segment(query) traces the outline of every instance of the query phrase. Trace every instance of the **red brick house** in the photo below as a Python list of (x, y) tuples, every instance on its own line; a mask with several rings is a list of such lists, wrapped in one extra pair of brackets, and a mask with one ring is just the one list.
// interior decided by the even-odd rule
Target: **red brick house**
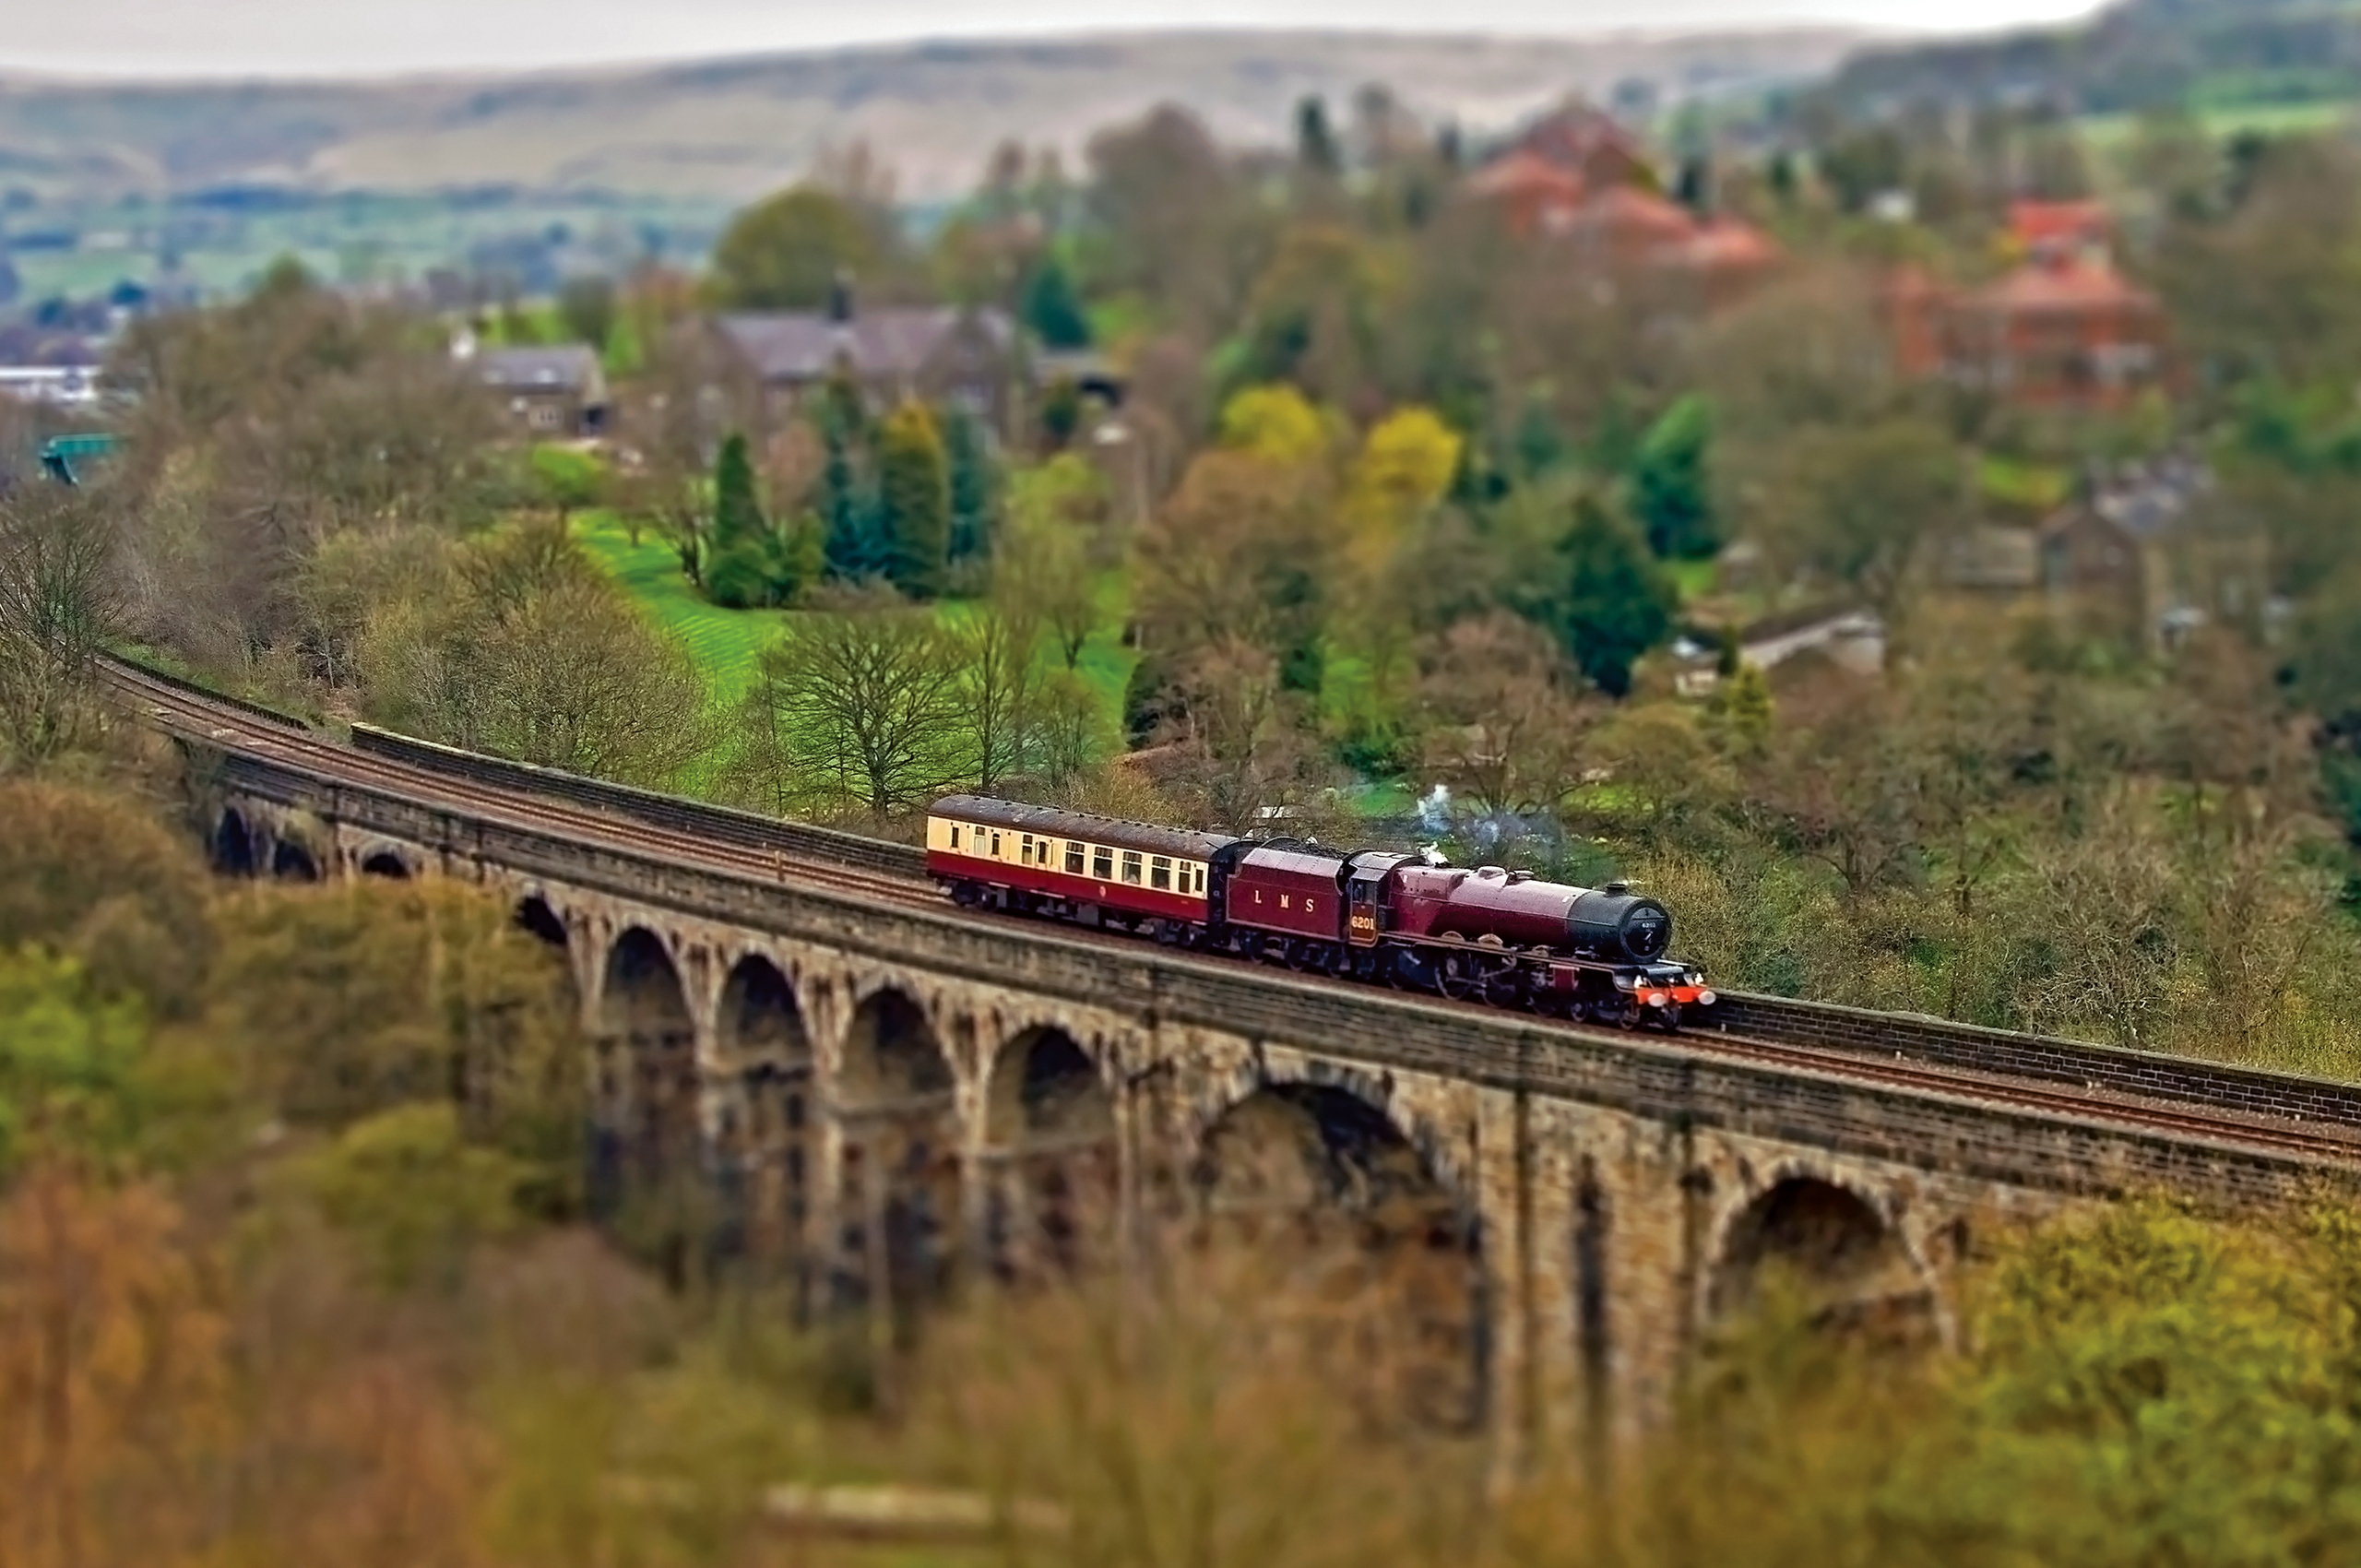
[(2157, 297), (2125, 279), (2106, 260), (2047, 251), (1989, 285), (1957, 297), (1949, 311), (1949, 355), (1952, 373), (1965, 384), (1987, 388), (2011, 403), (2035, 408), (2119, 409), (2163, 384), (2168, 339), (2167, 319)]
[(1944, 374), (2024, 408), (2102, 411), (2121, 409), (2167, 382), (2170, 336), (2168, 320), (2158, 298), (2120, 275), (2110, 258), (2110, 221), (2100, 203), (2017, 202), (2011, 208), (2007, 248), (2023, 259), (1997, 279), (1975, 289), (1950, 288), (1915, 266), (1899, 267), (1887, 280), (1883, 301), (1898, 373), (1908, 378)]
[(1497, 206), (1510, 232), (1522, 236), (1560, 232), (1583, 198), (1585, 187), (1583, 178), (1532, 152), (1516, 149), (1489, 164), (1471, 177), (1465, 189), (1473, 198)]
[(1520, 152), (1580, 179), (1587, 189), (1596, 190), (1614, 185), (1655, 186), (1658, 179), (1644, 147), (1610, 114), (1578, 101), (1572, 101), (1529, 125), (1514, 142), (1512, 156)]
[(1670, 286), (1660, 292), (1703, 313), (1720, 309), (1743, 298), (1777, 267), (1782, 255), (1767, 234), (1728, 217), (1701, 218), (1657, 194), (1655, 174), (1642, 146), (1609, 115), (1582, 103), (1570, 103), (1527, 127), (1510, 149), (1470, 177), (1464, 190), (1469, 199), (1495, 206), (1510, 233), (1560, 246), (1575, 274), (1601, 284), (1638, 277)]

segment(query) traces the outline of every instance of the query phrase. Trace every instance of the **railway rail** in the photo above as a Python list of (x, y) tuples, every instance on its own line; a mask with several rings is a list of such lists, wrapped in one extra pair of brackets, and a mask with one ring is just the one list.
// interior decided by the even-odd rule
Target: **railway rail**
[[(2361, 1170), (2361, 1090), (2331, 1083), (1949, 1026), (1938, 1022), (1738, 997), (1731, 1028), (1667, 1039), (1543, 1018), (1517, 1018), (1555, 1048), (1577, 1051), (1586, 1042), (1732, 1064), (2173, 1140), (2267, 1153), (2296, 1163)], [(896, 846), (683, 802), (371, 731), (361, 745), (343, 745), (270, 710), (222, 699), (188, 683), (125, 660), (107, 660), (102, 672), (120, 696), (162, 728), (187, 740), (280, 763), (333, 786), (350, 786), (661, 863), (670, 861), (821, 899), (895, 908), (947, 923), (991, 926), (1035, 940), (1140, 956), (1138, 940), (985, 911), (954, 913), (923, 874), (921, 857)], [(1395, 993), (1154, 947), (1157, 962), (1259, 980), (1281, 1011), (1323, 991), (1346, 992), (1414, 1017), (1501, 1016), (1483, 1004)], [(1995, 1070), (1978, 1050), (1989, 1037), (2050, 1054), (2051, 1068), (2024, 1074)], [(1848, 1026), (1831, 1041), (1799, 1038), (1821, 1014)], [(1916, 1049), (1880, 1049), (1875, 1022)], [(2211, 1087), (2237, 1089), (2216, 1103), (2201, 1099)], [(1776, 1030), (1746, 1028), (1755, 1016), (1774, 1020)], [(2278, 1104), (2306, 1107), (2293, 1114), (2272, 1114)]]

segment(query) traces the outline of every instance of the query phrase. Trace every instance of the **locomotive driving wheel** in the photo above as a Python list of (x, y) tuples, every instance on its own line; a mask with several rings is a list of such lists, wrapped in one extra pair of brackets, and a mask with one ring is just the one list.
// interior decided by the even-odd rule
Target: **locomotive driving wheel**
[[(1439, 990), (1446, 996), (1455, 1000), (1465, 1000), (1474, 996), (1484, 981), (1483, 972), (1478, 960), (1472, 954), (1456, 950), (1447, 950), (1437, 959), (1436, 966)], [(1456, 944), (1463, 940), (1455, 933), (1444, 933), (1443, 941)]]

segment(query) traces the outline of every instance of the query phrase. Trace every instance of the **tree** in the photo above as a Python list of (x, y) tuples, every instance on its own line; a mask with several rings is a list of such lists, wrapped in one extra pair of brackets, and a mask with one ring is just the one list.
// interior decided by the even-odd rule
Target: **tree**
[(972, 759), (967, 769), (980, 791), (989, 794), (1004, 777), (1026, 768), (1039, 683), (1036, 661), (1041, 626), (1033, 603), (1024, 592), (996, 592), (975, 608), (956, 633), (956, 648), (966, 674), (962, 718), (972, 739)]
[(922, 404), (908, 401), (888, 417), (881, 428), (878, 442), (879, 498), (888, 577), (902, 590), (915, 598), (931, 599), (942, 591), (948, 550), (951, 498), (948, 458), (934, 420)]
[(711, 534), (715, 548), (719, 551), (757, 541), (767, 530), (761, 510), (747, 440), (742, 434), (734, 432), (724, 439), (715, 467), (713, 517)]
[(1105, 484), (1098, 470), (1070, 454), (1015, 476), (1004, 535), (993, 556), (992, 590), (996, 600), (1025, 603), (1028, 613), (1050, 632), (1068, 672), (1074, 671), (1084, 647), (1097, 624), (1097, 563), (1092, 554), (1093, 535), (1104, 528)]
[(609, 344), (621, 319), (613, 279), (601, 275), (570, 279), (559, 289), (558, 312), (570, 339), (603, 350)]
[(543, 503), (555, 514), (559, 526), (564, 528), (573, 512), (600, 505), (608, 493), (609, 475), (603, 463), (593, 454), (561, 445), (544, 444), (534, 446), (529, 460), (533, 488)]
[(219, 910), (219, 956), (208, 986), (210, 1021), (227, 1036), (243, 1041), (246, 1087), (291, 1124), (334, 1134), (400, 1108), (437, 1103), (451, 1107), (467, 1135), (528, 1162), (544, 1205), (562, 1211), (578, 1187), (580, 1139), (590, 1088), (572, 982), (562, 957), (516, 922), (510, 906), (475, 887), (432, 878), (397, 883), (375, 878), (328, 885), (269, 885)]
[(1159, 303), (1183, 329), (1207, 335), (1226, 327), (1254, 264), (1255, 246), (1240, 243), (1251, 221), (1245, 196), (1204, 124), (1183, 108), (1161, 104), (1137, 123), (1101, 131), (1089, 143), (1089, 209), (1096, 232), (1104, 237), (1102, 275), (1107, 288), (1133, 290)]
[(885, 573), (891, 562), (875, 484), (863, 464), (868, 428), (858, 386), (841, 371), (832, 377), (817, 416), (824, 449), (818, 504), (824, 525), (825, 556), (829, 576), (853, 583)]
[(16, 765), (40, 765), (79, 744), (89, 733), (96, 712), (91, 683), (93, 663), (125, 608), (114, 576), (120, 553), (115, 530), (96, 505), (80, 494), (43, 486), (0, 498), (0, 747)]
[(459, 589), (445, 600), (397, 601), (374, 616), (360, 654), (370, 714), (378, 720), (413, 733), (547, 766), (653, 788), (669, 784), (710, 745), (704, 683), (684, 649), (648, 624), (574, 542), (546, 530), (521, 529), (465, 547), (457, 555)]
[(1062, 351), (1088, 349), (1093, 341), (1091, 328), (1079, 294), (1063, 263), (1053, 251), (1046, 253), (1026, 275), (1018, 300), (1017, 315), (1048, 350)]
[(1298, 102), (1296, 116), (1298, 162), (1306, 172), (1318, 176), (1334, 177), (1341, 172), (1342, 160), (1323, 99), (1317, 94), (1305, 97)]
[(77, 960), (99, 998), (135, 997), (155, 1016), (176, 1018), (193, 1012), (214, 946), (206, 870), (185, 842), (125, 800), (52, 784), (18, 781), (0, 786), (0, 810), (13, 827), (0, 837), (0, 953), (38, 945)]
[(742, 310), (813, 310), (827, 307), (845, 278), (876, 278), (896, 261), (890, 216), (872, 211), (842, 196), (811, 185), (801, 185), (759, 203), (735, 216), (715, 248), (710, 286), (718, 304)]
[(1136, 608), (1147, 648), (1180, 658), (1222, 644), (1240, 644), (1269, 651), (1290, 690), (1315, 690), (1336, 553), (1334, 510), (1327, 501), (1323, 469), (1284, 464), (1239, 451), (1218, 450), (1199, 455), (1177, 492), (1136, 540)]
[(757, 679), (745, 702), (738, 771), (743, 791), (778, 811), (800, 805), (832, 814), (857, 807), (881, 818), (896, 814), (961, 779), (967, 761), (962, 650), (929, 611), (906, 605), (889, 589), (874, 586), (825, 595), (810, 613), (793, 618), (779, 640), (759, 657)]
[(944, 418), (943, 433), (948, 465), (949, 500), (949, 558), (956, 562), (986, 556), (991, 550), (999, 507), (1000, 472), (981, 422), (967, 410), (954, 408)]
[(1655, 422), (1641, 444), (1630, 482), (1629, 506), (1653, 550), (1664, 560), (1710, 557), (1721, 543), (1707, 469), (1712, 440), (1712, 419), (1704, 400), (1692, 395), (1678, 401)]
[(1429, 727), (1427, 757), (1441, 778), (1490, 816), (1552, 810), (1580, 778), (1583, 742), (1594, 716), (1580, 702), (1579, 678), (1546, 633), (1514, 614), (1499, 612), (1455, 624), (1443, 635), (1419, 688)]
[(1604, 692), (1619, 698), (1630, 690), (1632, 663), (1670, 632), (1675, 592), (1635, 528), (1587, 492), (1575, 499), (1572, 525), (1557, 547), (1558, 580), (1527, 596), (1532, 612), (1553, 632), (1581, 671)]
[(1324, 461), (1332, 444), (1328, 426), (1319, 409), (1299, 388), (1283, 383), (1247, 387), (1231, 396), (1221, 407), (1217, 430), (1222, 446), (1273, 463), (1289, 466)]
[(1768, 461), (1769, 469), (1754, 490), (1753, 531), (1775, 561), (1849, 585), (1891, 618), (1896, 614), (1921, 544), (1957, 527), (1963, 516), (1966, 470), (1961, 453), (1941, 429), (1924, 420), (1897, 415), (1861, 428), (1815, 428), (1795, 434)]
[(1062, 374), (1053, 378), (1042, 391), (1038, 414), (1043, 451), (1052, 454), (1066, 451), (1080, 429), (1085, 412), (1083, 397), (1079, 384), (1071, 376)]
[(1415, 406), (1396, 410), (1371, 429), (1353, 466), (1347, 486), (1347, 507), (1363, 541), (1380, 553), (1397, 543), (1407, 529), (1442, 501), (1460, 461), (1461, 438), (1432, 410)]

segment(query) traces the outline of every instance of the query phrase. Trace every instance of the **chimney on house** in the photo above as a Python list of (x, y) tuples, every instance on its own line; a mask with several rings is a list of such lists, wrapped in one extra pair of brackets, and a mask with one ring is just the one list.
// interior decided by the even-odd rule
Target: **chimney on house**
[(832, 322), (841, 325), (850, 323), (855, 312), (855, 305), (852, 276), (848, 268), (838, 267), (830, 289), (828, 316)]

